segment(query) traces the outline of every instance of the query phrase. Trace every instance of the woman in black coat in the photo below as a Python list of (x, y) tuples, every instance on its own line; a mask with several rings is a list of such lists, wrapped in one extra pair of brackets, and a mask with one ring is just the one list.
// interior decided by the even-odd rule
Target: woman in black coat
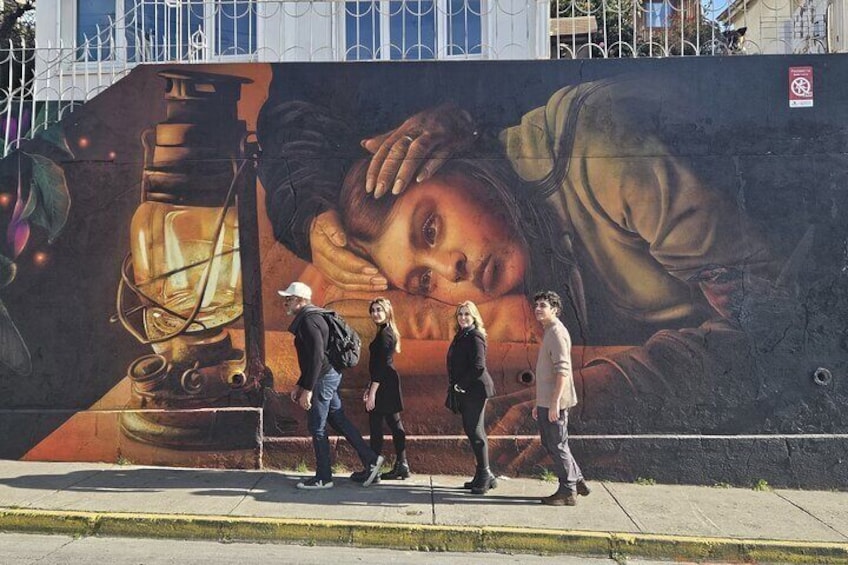
[(393, 363), (393, 355), (401, 351), (400, 336), (395, 323), (392, 305), (388, 299), (379, 296), (370, 303), (369, 312), (373, 322), (377, 325), (378, 329), (376, 336), (369, 346), (369, 361), (370, 383), (363, 396), (366, 408), (369, 413), (370, 435), (370, 444), (374, 452), (380, 455), (383, 444), (383, 433), (382, 422), (385, 421), (391, 432), (396, 455), (394, 466), (390, 471), (381, 475), (381, 479), (405, 479), (411, 475), (406, 455), (405, 440), (406, 436), (401, 417), (403, 406), (399, 375)]
[[(447, 365), (449, 377), (449, 393), (448, 404), (451, 409), (460, 413), (462, 418), (463, 428), (470, 442), (476, 461), (476, 468), (474, 478), (463, 486), (476, 494), (485, 494), (488, 490), (497, 486), (497, 482), (489, 467), (488, 443), (485, 428), (485, 409), (488, 399), (494, 395), (494, 384), (486, 366), (486, 330), (478, 309), (473, 302), (467, 301), (460, 304), (456, 311), (456, 334), (449, 348), (447, 356)], [(456, 402), (451, 402), (451, 394)]]

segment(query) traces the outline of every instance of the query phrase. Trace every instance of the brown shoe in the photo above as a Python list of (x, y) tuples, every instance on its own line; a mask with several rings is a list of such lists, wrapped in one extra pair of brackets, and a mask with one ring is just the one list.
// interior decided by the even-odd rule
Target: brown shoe
[(567, 491), (559, 491), (547, 497), (543, 497), (541, 500), (542, 504), (553, 506), (576, 506), (576, 498), (573, 492)]
[(581, 479), (576, 484), (576, 491), (577, 495), (583, 496), (587, 496), (592, 492), (585, 480)]

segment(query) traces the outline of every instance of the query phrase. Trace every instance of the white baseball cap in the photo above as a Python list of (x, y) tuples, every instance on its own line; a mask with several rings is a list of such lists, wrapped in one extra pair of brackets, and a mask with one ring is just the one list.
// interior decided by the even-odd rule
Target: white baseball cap
[(312, 291), (310, 287), (304, 283), (297, 281), (292, 283), (284, 290), (277, 290), (278, 294), (283, 297), (288, 297), (292, 296), (302, 298), (311, 301), (312, 295)]

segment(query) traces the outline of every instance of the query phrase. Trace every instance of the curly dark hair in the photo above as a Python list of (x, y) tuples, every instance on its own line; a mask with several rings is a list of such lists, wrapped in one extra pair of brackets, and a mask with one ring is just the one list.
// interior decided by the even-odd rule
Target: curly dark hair
[(535, 292), (533, 299), (534, 303), (541, 300), (547, 301), (551, 308), (555, 310), (558, 317), (562, 310), (562, 300), (558, 293), (548, 290), (544, 291)]

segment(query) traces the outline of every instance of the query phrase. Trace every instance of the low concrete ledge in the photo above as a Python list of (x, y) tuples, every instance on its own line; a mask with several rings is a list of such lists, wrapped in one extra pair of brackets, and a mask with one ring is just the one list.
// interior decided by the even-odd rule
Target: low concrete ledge
[[(575, 435), (570, 438), (571, 448), (585, 475), (592, 480), (631, 482), (640, 477), (650, 477), (659, 483), (712, 485), (722, 483), (749, 488), (760, 479), (775, 487), (813, 489), (845, 489), (848, 484), (848, 465), (842, 464), (848, 457), (848, 434), (820, 434), (728, 436), (646, 434), (642, 435), (600, 436)], [(447, 474), (460, 476), (473, 474), (473, 458), (466, 438), (459, 436), (412, 436), (407, 436), (407, 451), (413, 473)], [(494, 436), (489, 436), (490, 456), (494, 473), (509, 476), (537, 477), (541, 468), (550, 468), (550, 461), (536, 436)], [(314, 464), (313, 446), (309, 437), (266, 438), (264, 442), (263, 467), (275, 469), (292, 469), (304, 462), (311, 468)], [(354, 470), (361, 465), (354, 450), (342, 438), (330, 437), (334, 459)], [(391, 439), (386, 436), (386, 451), (392, 456)]]
[(848, 543), (807, 542), (616, 533), (537, 529), (397, 524), (347, 521), (124, 513), (111, 513), (0, 508), (0, 532), (46, 533), (85, 536), (101, 536), (290, 543), (432, 551), (471, 552), (494, 552), (620, 556), (654, 559), (685, 560), (709, 559), (736, 562), (772, 562), (848, 564)]

